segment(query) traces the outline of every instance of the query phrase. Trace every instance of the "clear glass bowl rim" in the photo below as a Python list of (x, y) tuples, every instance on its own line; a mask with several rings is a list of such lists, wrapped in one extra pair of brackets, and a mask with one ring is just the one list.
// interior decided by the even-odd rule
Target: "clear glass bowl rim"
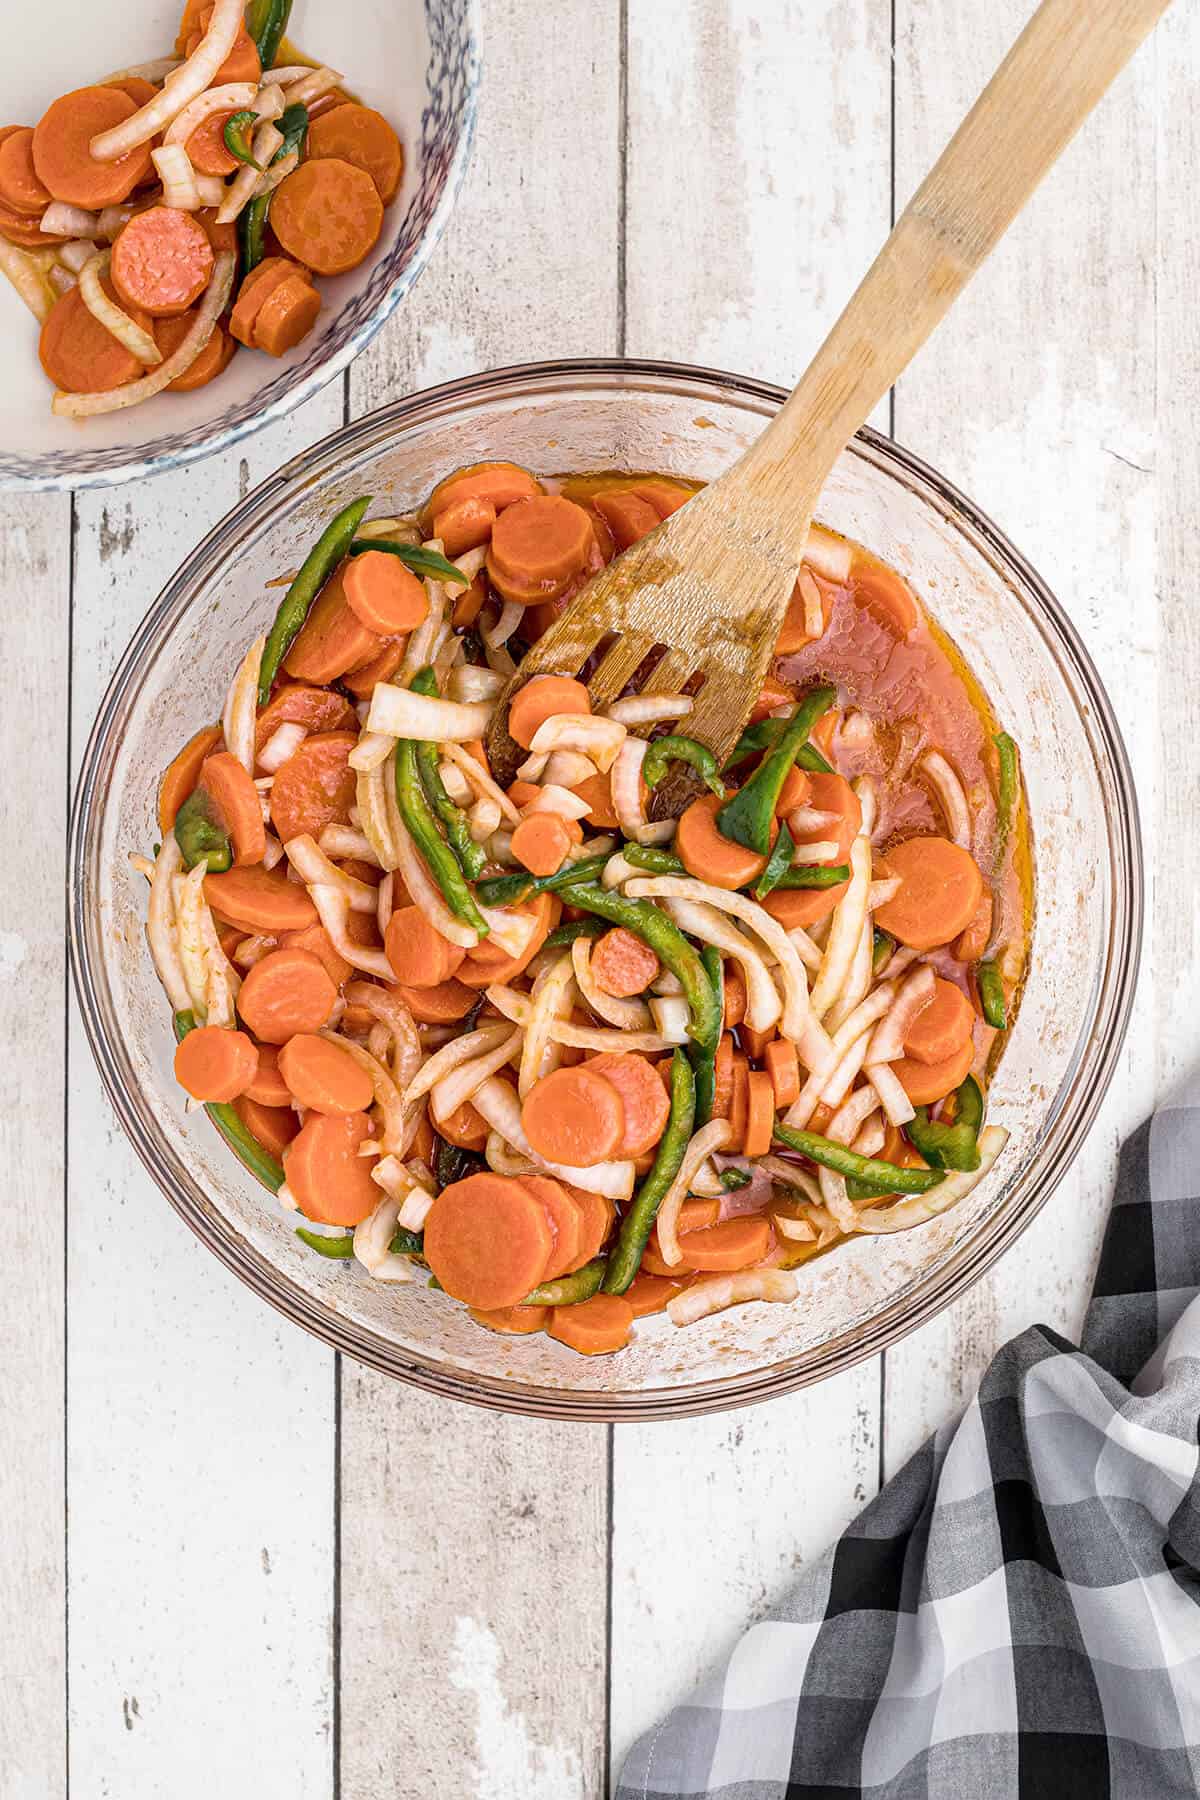
[(105, 1089), (124, 1130), (149, 1174), (192, 1230), (222, 1263), (282, 1314), (338, 1351), (429, 1392), (480, 1406), (542, 1417), (598, 1422), (680, 1417), (750, 1405), (822, 1380), (886, 1349), (942, 1311), (974, 1284), (1029, 1226), (1075, 1157), (1111, 1081), (1132, 1009), (1142, 937), (1144, 875), (1137, 800), (1127, 754), (1108, 696), (1075, 628), (1043, 580), (982, 510), (919, 456), (866, 426), (850, 445), (919, 493), (926, 489), (965, 536), (1011, 577), (1040, 618), (1049, 646), (1082, 713), (1084, 728), (1108, 788), (1103, 797), (1111, 875), (1108, 953), (1090, 1030), (1081, 1044), (1067, 1093), (1013, 1203), (972, 1238), (916, 1292), (788, 1367), (651, 1392), (568, 1392), (413, 1360), (404, 1350), (321, 1308), (231, 1230), (189, 1175), (162, 1164), (148, 1112), (144, 1117), (119, 1066), (119, 1036), (106, 1027), (100, 958), (89, 937), (87, 900), (92, 847), (99, 830), (107, 762), (138, 696), (142, 667), (188, 606), (190, 591), (231, 536), (251, 532), (298, 487), (311, 487), (392, 432), (488, 402), (617, 390), (632, 384), (701, 399), (740, 397), (777, 407), (787, 391), (758, 379), (686, 364), (643, 359), (580, 358), (506, 366), (428, 388), (365, 415), (296, 456), (227, 513), (186, 558), (150, 607), (112, 674), (84, 751), (71, 810), (68, 846), (69, 959), (84, 1028)]

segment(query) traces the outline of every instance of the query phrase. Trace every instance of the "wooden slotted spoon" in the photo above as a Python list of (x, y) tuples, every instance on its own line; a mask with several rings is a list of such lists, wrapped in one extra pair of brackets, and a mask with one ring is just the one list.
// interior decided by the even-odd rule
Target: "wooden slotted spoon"
[[(1044, 0), (899, 220), (869, 271), (783, 407), (759, 437), (728, 471), (594, 577), (532, 647), (499, 698), (486, 745), (493, 770), (508, 781), (525, 754), (507, 734), (508, 700), (529, 677), (546, 673), (576, 674), (606, 640), (614, 640), (587, 681), (595, 711), (613, 702), (655, 647), (666, 647), (639, 691), (676, 693), (691, 676), (704, 676), (685, 728), (725, 762), (768, 671), (822, 487), (838, 455), (915, 355), (1171, 0)], [(655, 810), (660, 815), (680, 809), (689, 791), (679, 783)]]

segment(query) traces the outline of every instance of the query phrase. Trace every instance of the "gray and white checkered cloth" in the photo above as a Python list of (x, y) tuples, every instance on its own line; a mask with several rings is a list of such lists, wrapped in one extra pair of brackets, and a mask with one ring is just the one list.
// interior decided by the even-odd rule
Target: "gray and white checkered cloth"
[(616, 1800), (1075, 1800), (1164, 1800), (1200, 1794), (1200, 1081), (1193, 1083), (1127, 1143), (1081, 1349), (1043, 1327), (1032, 1327), (997, 1354), (965, 1414), (926, 1445), (695, 1694), (637, 1743), (623, 1767)]

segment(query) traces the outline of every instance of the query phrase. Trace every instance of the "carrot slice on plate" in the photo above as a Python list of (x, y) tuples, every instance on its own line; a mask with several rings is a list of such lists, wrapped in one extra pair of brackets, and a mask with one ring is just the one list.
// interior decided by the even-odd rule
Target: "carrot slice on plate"
[(309, 159), (336, 158), (362, 169), (370, 176), (385, 208), (394, 200), (401, 184), (404, 163), (402, 146), (396, 133), (386, 118), (375, 110), (356, 103), (346, 103), (316, 120), (310, 126), (305, 153)]
[(124, 122), (139, 109), (127, 94), (108, 86), (86, 86), (59, 97), (51, 104), (33, 131), (32, 161), (39, 180), (55, 199), (93, 211), (124, 202), (151, 168), (149, 143), (140, 145), (113, 161), (100, 162), (90, 154), (90, 142), (97, 134)]
[(276, 357), (282, 357), (299, 344), (314, 326), (322, 308), (322, 297), (313, 284), (297, 274), (279, 284), (264, 298), (255, 315), (252, 331), (252, 347)]
[(207, 288), (214, 266), (214, 251), (204, 227), (190, 212), (160, 204), (135, 214), (118, 234), (112, 246), (111, 278), (120, 302), (126, 309), (138, 308), (154, 317), (174, 316), (186, 312)]
[(582, 1225), (578, 1257), (563, 1273), (573, 1273), (599, 1254), (609, 1236), (615, 1217), (615, 1208), (612, 1202), (599, 1195), (569, 1185), (568, 1191), (580, 1210)]
[(481, 1172), (444, 1187), (433, 1202), (424, 1226), (424, 1255), (445, 1292), (482, 1312), (517, 1305), (540, 1281), (555, 1244), (545, 1205), (518, 1179)]
[[(39, 339), (39, 356), (46, 375), (58, 388), (68, 392), (106, 392), (125, 385), (141, 376), (144, 368), (135, 356), (89, 311), (76, 284), (56, 300), (44, 322)], [(135, 310), (129, 316), (147, 332), (151, 326), (149, 316)], [(101, 276), (101, 286), (110, 299), (116, 299), (109, 276)]]
[(704, 1230), (688, 1233), (684, 1257), (693, 1268), (707, 1272), (731, 1272), (746, 1268), (759, 1261), (769, 1253), (773, 1239), (769, 1220), (762, 1214), (748, 1214), (726, 1220)]
[(215, 1026), (204, 1026), (189, 1032), (178, 1044), (174, 1059), (175, 1077), (193, 1098), (206, 1102), (229, 1102), (241, 1095), (252, 1083), (258, 1067), (257, 1049), (249, 1037), (243, 1032)]
[(359, 1154), (359, 1147), (372, 1133), (371, 1119), (363, 1112), (336, 1116), (313, 1112), (283, 1153), (283, 1164), (287, 1185), (302, 1213), (314, 1221), (333, 1225), (356, 1226), (373, 1211), (383, 1192), (370, 1176), (374, 1159)]
[(574, 1305), (554, 1307), (547, 1334), (580, 1354), (592, 1355), (613, 1353), (628, 1344), (634, 1313), (625, 1297), (597, 1294), (587, 1300)]
[[(201, 352), (184, 372), (168, 383), (167, 392), (190, 392), (206, 385), (227, 367), (237, 347), (222, 323), (218, 321)], [(155, 319), (152, 323), (152, 334), (164, 360), (179, 348), (195, 321), (196, 313), (195, 309), (180, 315)]]
[(337, 990), (319, 958), (309, 952), (296, 949), (270, 951), (250, 968), (243, 982), (237, 1000), (238, 1013), (257, 1038), (279, 1046), (298, 1033), (316, 1032), (325, 1024), (337, 998)]
[(489, 500), (468, 495), (442, 509), (432, 520), (432, 535), (442, 541), (444, 554), (451, 559), (470, 549), (487, 544), (498, 515), (495, 505)]
[(639, 1271), (623, 1297), (631, 1308), (634, 1318), (652, 1315), (665, 1311), (668, 1303), (675, 1295), (683, 1291), (687, 1281), (666, 1278)]
[(306, 161), (284, 179), (273, 195), (270, 223), (283, 250), (319, 274), (330, 276), (348, 272), (364, 260), (378, 240), (383, 220), (383, 206), (371, 175), (340, 158)]
[(38, 176), (32, 158), (33, 129), (27, 126), (8, 130), (0, 145), (0, 202), (19, 213), (37, 216), (49, 205), (53, 197)]

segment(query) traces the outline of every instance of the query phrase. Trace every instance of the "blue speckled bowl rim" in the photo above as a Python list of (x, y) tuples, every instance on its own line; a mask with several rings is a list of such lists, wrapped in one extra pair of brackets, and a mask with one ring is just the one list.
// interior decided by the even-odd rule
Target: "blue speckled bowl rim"
[[(233, 409), (232, 424), (200, 423), (185, 433), (161, 434), (138, 448), (85, 449), (27, 457), (0, 452), (0, 492), (98, 488), (116, 485), (187, 464), (228, 449), (295, 410), (343, 372), (375, 336), (421, 275), (450, 217), (469, 164), (476, 128), (482, 65), (481, 0), (456, 0), (461, 19), (460, 43), (453, 47), (438, 26), (438, 14), (445, 22), (446, 8), (434, 0), (425, 0), (430, 44), (426, 102), (421, 119), (421, 185), (413, 196), (395, 246), (373, 271), (367, 285), (341, 308), (332, 332), (316, 341), (305, 360), (284, 369)], [(441, 187), (405, 260), (397, 267), (405, 241), (419, 225), (431, 171)], [(454, 82), (462, 86), (452, 107), (446, 106), (445, 91)]]

